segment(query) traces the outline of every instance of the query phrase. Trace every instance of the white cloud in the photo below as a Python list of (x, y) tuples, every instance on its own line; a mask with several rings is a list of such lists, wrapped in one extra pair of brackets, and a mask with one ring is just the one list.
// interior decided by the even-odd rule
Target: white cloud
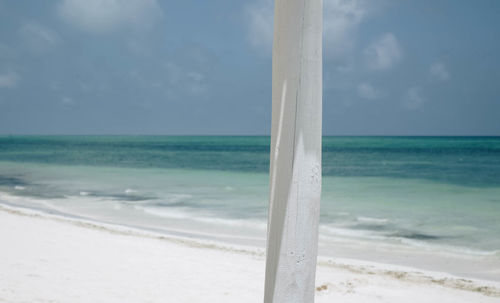
[(373, 7), (369, 1), (359, 0), (324, 0), (323, 10), (324, 14), (323, 27), (323, 40), (325, 52), (325, 56), (336, 57), (346, 54), (351, 50), (354, 44), (354, 32), (361, 23), (374, 11)]
[(401, 47), (396, 37), (391, 33), (386, 33), (367, 47), (365, 51), (365, 56), (366, 62), (369, 68), (375, 70), (387, 70), (391, 68), (400, 61), (403, 55)]
[(28, 22), (21, 26), (18, 32), (23, 40), (27, 45), (31, 51), (40, 52), (46, 51), (51, 48), (59, 42), (59, 38), (58, 34), (49, 28), (38, 23), (34, 22)]
[(5, 74), (0, 74), (0, 88), (15, 88), (20, 80), (20, 76), (17, 73), (9, 72)]
[(245, 12), (248, 18), (248, 30), (247, 37), (250, 43), (256, 50), (265, 54), (271, 54), (273, 35), (273, 0), (259, 0), (245, 7)]
[(422, 90), (418, 87), (411, 87), (407, 92), (405, 97), (404, 104), (407, 109), (414, 110), (421, 108), (425, 102), (425, 100), (423, 96), (422, 95)]
[(437, 80), (444, 81), (448, 80), (450, 78), (450, 74), (446, 67), (443, 63), (437, 62), (430, 66), (429, 72), (432, 78)]
[(57, 8), (59, 15), (67, 22), (82, 30), (94, 33), (109, 33), (121, 28), (145, 28), (149, 27), (159, 18), (163, 16), (161, 9), (156, 0), (128, 0), (124, 1), (112, 0), (61, 0)]
[[(335, 58), (347, 54), (353, 48), (355, 37), (354, 32), (359, 25), (382, 6), (382, 1), (374, 5), (372, 1), (364, 0), (323, 0), (323, 31), (324, 53), (325, 57)], [(273, 35), (273, 0), (257, 0), (245, 8), (245, 12), (248, 18), (248, 38), (251, 44), (259, 51), (265, 54), (271, 54)]]
[(380, 92), (374, 88), (371, 84), (367, 83), (362, 83), (358, 85), (356, 89), (359, 96), (365, 99), (372, 100), (376, 99), (380, 96)]

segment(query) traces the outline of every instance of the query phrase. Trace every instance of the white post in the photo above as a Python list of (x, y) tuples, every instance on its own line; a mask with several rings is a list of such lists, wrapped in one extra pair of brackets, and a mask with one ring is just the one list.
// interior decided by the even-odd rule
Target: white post
[(270, 202), (268, 226), (266, 272), (264, 302), (309, 303), (314, 301), (315, 277), (317, 254), (318, 228), (321, 188), (322, 89), (322, 0), (275, 0), (273, 60), (271, 163), (270, 168)]

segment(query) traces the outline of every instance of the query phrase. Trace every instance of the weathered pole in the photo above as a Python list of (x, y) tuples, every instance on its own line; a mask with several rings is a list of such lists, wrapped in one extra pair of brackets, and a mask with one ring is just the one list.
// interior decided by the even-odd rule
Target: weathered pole
[(270, 181), (270, 201), (267, 240), (267, 255), (264, 302), (309, 303), (314, 301), (315, 279), (317, 255), (318, 228), (321, 188), (322, 92), (322, 0), (275, 0), (272, 82), (272, 119)]

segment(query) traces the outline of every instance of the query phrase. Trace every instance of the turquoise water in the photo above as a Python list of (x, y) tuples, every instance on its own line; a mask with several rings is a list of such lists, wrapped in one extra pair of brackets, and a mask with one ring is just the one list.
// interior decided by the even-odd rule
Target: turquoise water
[[(214, 170), (268, 173), (270, 137), (246, 136), (247, 137), (146, 136), (27, 136), (25, 137), (0, 137), (0, 160), (6, 161), (70, 165), (79, 165), (145, 168), (181, 168), (203, 170)], [(365, 176), (401, 178), (418, 178), (456, 184), (480, 186), (500, 186), (500, 137), (325, 137), (323, 141), (323, 175), (328, 176), (358, 177)]]
[[(36, 208), (64, 214), (190, 236), (202, 236), (227, 241), (244, 240), (249, 244), (262, 245), (265, 237), (268, 196), (269, 137), (209, 137), (121, 136), (2, 136), (0, 140), (0, 200), (12, 204)], [(387, 244), (391, 249), (412, 250), (416, 253), (443, 252), (500, 260), (500, 137), (324, 137), (323, 142), (323, 189), (321, 211), (320, 246), (326, 254), (339, 248), (339, 242), (372, 245)]]

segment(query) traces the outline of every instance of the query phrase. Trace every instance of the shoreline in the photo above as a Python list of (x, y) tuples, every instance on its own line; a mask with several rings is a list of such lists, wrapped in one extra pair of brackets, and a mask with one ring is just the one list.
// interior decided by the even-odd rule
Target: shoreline
[[(126, 228), (140, 232), (170, 238), (189, 239), (198, 242), (205, 242), (216, 243), (228, 247), (245, 247), (251, 250), (257, 249), (263, 253), (265, 249), (265, 224), (259, 224), (258, 229), (248, 227), (245, 221), (240, 219), (236, 225), (219, 224), (226, 219), (208, 218), (200, 221), (188, 216), (144, 217), (125, 212), (123, 217), (115, 215), (116, 210), (108, 207), (105, 215), (78, 209), (71, 209), (64, 205), (71, 197), (61, 200), (59, 204), (50, 203), (43, 200), (31, 200), (25, 197), (12, 196), (8, 195), (0, 195), (0, 205), (5, 205), (17, 209), (21, 208), (25, 210), (82, 222), (90, 222), (95, 225), (105, 225)], [(374, 264), (391, 265), (423, 271), (446, 273), (453, 276), (500, 283), (500, 259), (498, 253), (491, 255), (474, 254), (452, 251), (435, 247), (415, 246), (402, 243), (393, 243), (385, 241), (360, 239), (339, 234), (324, 234), (325, 225), (320, 225), (319, 256), (332, 259), (344, 259), (365, 261)]]
[[(39, 228), (50, 228), (53, 235), (61, 233), (77, 242), (84, 247), (88, 247), (81, 238), (83, 234), (91, 233), (96, 238), (103, 238), (105, 242), (122, 238), (134, 247), (136, 242), (148, 242), (155, 250), (161, 246), (167, 246), (175, 250), (189, 250), (188, 256), (197, 262), (211, 260), (205, 254), (213, 255), (215, 263), (224, 263), (249, 265), (233, 273), (229, 268), (227, 272), (222, 269), (213, 270), (213, 274), (240, 279), (258, 289), (263, 288), (264, 260), (264, 250), (255, 247), (232, 245), (205, 240), (172, 236), (141, 230), (119, 225), (102, 223), (50, 214), (28, 208), (14, 207), (0, 203), (0, 215), (8, 220), (0, 220), (5, 237), (17, 237), (15, 232), (7, 236), (8, 230), (12, 231), (16, 221), (24, 221), (22, 228), (37, 234)], [(398, 284), (397, 288), (403, 287), (407, 291), (413, 291), (417, 288), (431, 296), (451, 296), (455, 302), (468, 302), (464, 299), (476, 302), (487, 302), (500, 299), (500, 282), (465, 278), (445, 273), (422, 270), (416, 268), (339, 258), (319, 257), (318, 262), (316, 298), (319, 303), (321, 298), (328, 299), (335, 296), (352, 296), (355, 302), (363, 300), (354, 298), (360, 295), (357, 289), (370, 288), (377, 285), (372, 294), (388, 298), (384, 302), (390, 302), (390, 291), (381, 286), (388, 284)], [(37, 247), (35, 246), (33, 252), (23, 251), (13, 252), (12, 256), (19, 254), (28, 254), (30, 266), (36, 261)], [(104, 257), (109, 264), (104, 266), (111, 266), (114, 262), (111, 246), (102, 256), (96, 253), (96, 258)], [(149, 262), (141, 259), (147, 258), (149, 250), (136, 255), (133, 259), (139, 262)], [(183, 272), (187, 269), (192, 268), (193, 264), (179, 262), (178, 272)], [(12, 266), (15, 262), (4, 255), (0, 258), (6, 267)], [(51, 240), (49, 234), (39, 234), (37, 241), (44, 243)], [(0, 292), (0, 301), (16, 301), (5, 297), (5, 286)], [(27, 246), (36, 244), (28, 240), (16, 250), (25, 250)], [(9, 270), (5, 270), (4, 276), (0, 275), (0, 281), (5, 278), (4, 285), (9, 279)], [(240, 270), (250, 271), (248, 278), (240, 276)], [(261, 297), (263, 292), (257, 292), (249, 302)], [(163, 262), (163, 258), (150, 260), (154, 264)], [(181, 281), (189, 290), (190, 281)], [(36, 270), (25, 274), (41, 275)], [(83, 276), (92, 275), (90, 268)], [(53, 260), (53, 265), (57, 267), (59, 261)], [(16, 293), (16, 286), (9, 290)], [(74, 259), (71, 264), (78, 267)], [(68, 259), (72, 256), (60, 256)], [(209, 267), (215, 264), (210, 261)], [(51, 243), (57, 247), (62, 245)], [(239, 262), (231, 262), (236, 258)], [(203, 270), (211, 271), (210, 267)], [(48, 280), (44, 283), (54, 283)], [(167, 251), (165, 258), (169, 257)], [(18, 233), (26, 232), (18, 230)]]

